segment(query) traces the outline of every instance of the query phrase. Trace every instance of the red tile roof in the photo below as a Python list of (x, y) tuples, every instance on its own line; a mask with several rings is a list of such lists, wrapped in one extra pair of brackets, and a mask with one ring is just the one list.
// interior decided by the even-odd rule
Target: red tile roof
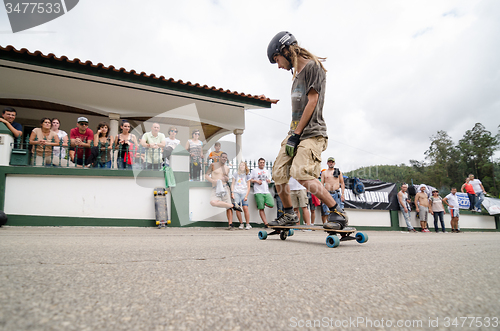
[[(179, 87), (189, 88), (192, 92), (196, 92), (192, 89), (200, 89), (200, 92), (204, 91), (209, 92), (222, 93), (228, 96), (234, 96), (244, 98), (250, 102), (254, 101), (258, 102), (271, 103), (276, 104), (279, 100), (267, 98), (266, 96), (262, 95), (260, 96), (242, 93), (236, 91), (224, 90), (223, 88), (209, 87), (208, 85), (194, 84), (189, 81), (185, 82), (171, 78), (166, 79), (164, 76), (157, 76), (153, 74), (148, 75), (144, 72), (138, 73), (134, 70), (127, 71), (125, 68), (118, 69), (111, 65), (107, 67), (100, 63), (95, 65), (90, 61), (88, 60), (84, 62), (77, 58), (71, 60), (65, 56), (58, 57), (52, 53), (45, 55), (40, 51), (31, 52), (25, 48), (18, 50), (11, 45), (4, 47), (0, 46), (0, 59), (12, 60), (16, 60), (16, 55), (24, 56), (24, 60), (26, 60), (26, 55), (33, 58), (33, 60), (55, 60), (59, 61), (63, 64), (68, 64), (73, 66), (77, 65), (88, 68), (94, 68), (98, 70), (104, 70), (116, 73), (132, 76), (129, 78), (138, 77), (160, 81), (167, 83), (169, 86), (176, 85)], [(18, 58), (19, 62), (27, 62), (22, 59)], [(11, 56), (3, 56), (8, 54)]]

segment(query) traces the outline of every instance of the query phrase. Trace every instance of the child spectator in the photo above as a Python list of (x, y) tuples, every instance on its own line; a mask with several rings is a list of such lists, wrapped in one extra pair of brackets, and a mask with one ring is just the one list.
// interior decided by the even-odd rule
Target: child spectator
[(219, 162), (220, 155), (223, 153), (220, 149), (221, 149), (221, 144), (220, 142), (216, 142), (214, 145), (214, 147), (215, 151), (212, 151), (209, 155), (209, 160), (208, 158), (209, 163), (211, 159), (212, 162)]

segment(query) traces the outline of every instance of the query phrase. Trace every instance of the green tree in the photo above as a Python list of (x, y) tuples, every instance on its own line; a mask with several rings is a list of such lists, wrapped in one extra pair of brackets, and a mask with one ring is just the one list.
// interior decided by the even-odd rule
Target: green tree
[(426, 170), (430, 182), (434, 184), (437, 187), (449, 186), (458, 179), (457, 168), (457, 164), (459, 153), (456, 147), (455, 147), (451, 138), (446, 131), (438, 131), (436, 135), (430, 137), (431, 141), (431, 144), (429, 148), (425, 153), (426, 157), (430, 162), (429, 166)]
[[(498, 134), (494, 136), (480, 123), (476, 123), (472, 130), (467, 130), (463, 137), (459, 142), (458, 147), (461, 154), (461, 160), (467, 168), (467, 172), (473, 173), (478, 179), (487, 178), (487, 182), (484, 186), (487, 191), (493, 190), (497, 192), (494, 170), (494, 166), (492, 158), (493, 154), (497, 151), (500, 145), (500, 135)], [(468, 174), (464, 173), (461, 175), (465, 176)]]

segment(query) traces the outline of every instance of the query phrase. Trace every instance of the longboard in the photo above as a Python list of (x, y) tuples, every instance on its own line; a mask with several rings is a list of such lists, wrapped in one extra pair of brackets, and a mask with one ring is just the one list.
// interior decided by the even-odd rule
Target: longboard
[[(321, 226), (293, 225), (295, 226), (270, 226), (268, 227), (275, 230), (268, 234), (265, 230), (259, 231), (258, 236), (261, 241), (267, 239), (268, 235), (279, 235), (281, 240), (286, 240), (290, 236), (294, 236), (294, 230), (300, 230), (323, 231), (329, 233), (326, 239), (326, 243), (328, 247), (333, 248), (338, 247), (341, 241), (355, 240), (359, 243), (365, 243), (368, 239), (368, 235), (362, 232), (357, 232), (353, 237), (352, 234), (356, 232), (356, 229), (352, 227), (347, 227), (341, 230), (326, 229)], [(340, 239), (338, 235), (341, 235)]]
[(155, 214), (156, 216), (156, 224), (159, 228), (166, 227), (166, 225), (172, 223), (168, 218), (168, 214), (166, 196), (168, 193), (164, 187), (158, 187), (154, 189)]

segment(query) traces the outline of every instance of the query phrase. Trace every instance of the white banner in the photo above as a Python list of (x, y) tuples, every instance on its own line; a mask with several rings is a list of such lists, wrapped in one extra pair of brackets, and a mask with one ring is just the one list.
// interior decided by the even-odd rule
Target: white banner
[(482, 201), (482, 205), (486, 208), (490, 215), (500, 214), (500, 199), (492, 198), (485, 197), (483, 203)]

